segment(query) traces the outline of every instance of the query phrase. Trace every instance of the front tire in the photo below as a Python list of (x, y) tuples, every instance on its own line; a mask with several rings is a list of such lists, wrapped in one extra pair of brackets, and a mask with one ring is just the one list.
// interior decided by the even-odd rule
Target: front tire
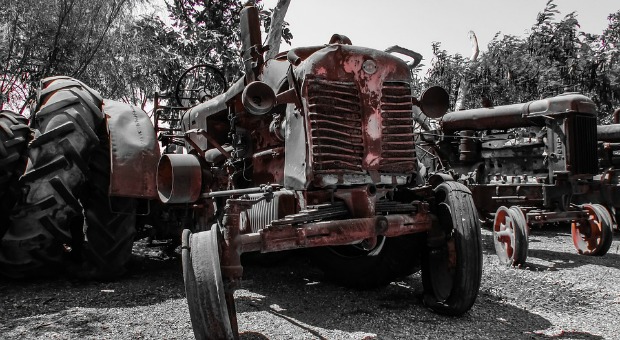
[(434, 210), (438, 218), (439, 226), (430, 232), (427, 241), (427, 251), (423, 254), (422, 273), (425, 304), (434, 311), (441, 314), (455, 316), (461, 315), (471, 309), (477, 297), (480, 285), (482, 273), (482, 248), (480, 223), (471, 193), (468, 188), (458, 182), (444, 182), (435, 189), (436, 200)]
[(182, 256), (183, 274), (187, 299), (193, 331), (196, 339), (202, 340), (231, 339), (238, 339), (238, 333), (234, 300), (232, 292), (226, 292), (220, 266), (219, 229), (216, 225), (209, 230), (192, 234), (188, 229), (184, 230), (182, 237)]

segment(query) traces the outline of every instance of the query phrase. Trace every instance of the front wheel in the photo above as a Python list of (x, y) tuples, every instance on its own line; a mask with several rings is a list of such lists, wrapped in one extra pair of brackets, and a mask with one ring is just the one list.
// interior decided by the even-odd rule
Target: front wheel
[(515, 206), (508, 208), (501, 206), (496, 212), (493, 225), (493, 236), (496, 253), (501, 263), (511, 266), (517, 266), (525, 264), (528, 250), (528, 231), (527, 220), (521, 209)]
[(196, 339), (202, 340), (221, 339), (238, 339), (238, 333), (234, 300), (232, 292), (226, 292), (220, 266), (219, 228), (215, 226), (209, 230), (192, 234), (188, 229), (184, 230), (182, 237), (182, 262), (185, 287), (187, 299), (193, 331)]
[(424, 290), (424, 301), (427, 306), (437, 313), (456, 316), (467, 312), (473, 305), (477, 297), (480, 285), (482, 273), (482, 253), (480, 223), (471, 193), (468, 188), (457, 182), (444, 182), (435, 188), (435, 201), (434, 211), (438, 219), (438, 223), (429, 234), (427, 240), (427, 250), (423, 253), (422, 274)]

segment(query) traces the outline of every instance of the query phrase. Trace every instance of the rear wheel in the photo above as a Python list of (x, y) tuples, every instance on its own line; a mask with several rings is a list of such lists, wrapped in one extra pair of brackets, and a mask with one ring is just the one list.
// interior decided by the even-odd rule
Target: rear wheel
[(29, 162), (26, 171), (20, 180), (20, 198), (10, 217), (9, 227), (2, 239), (2, 247), (0, 251), (0, 273), (10, 277), (39, 276), (58, 272), (63, 266), (66, 259), (73, 258), (79, 251), (82, 241), (83, 218), (81, 205), (77, 199), (83, 188), (88, 170), (87, 160), (90, 152), (99, 141), (95, 132), (103, 121), (102, 100), (98, 93), (76, 80), (65, 77), (44, 78), (39, 94), (37, 109), (31, 125), (41, 133), (29, 144), (28, 155)]
[(477, 297), (480, 285), (482, 273), (482, 254), (480, 224), (471, 193), (468, 188), (457, 182), (444, 182), (435, 189), (436, 202), (435, 211), (438, 218), (439, 226), (430, 232), (427, 241), (427, 251), (423, 254), (422, 273), (424, 292), (424, 301), (427, 306), (436, 312), (447, 315), (460, 315), (468, 311), (473, 305)]
[(30, 130), (27, 124), (27, 119), (19, 114), (6, 110), (1, 110), (0, 113), (0, 239), (4, 234), (8, 228), (9, 220), (9, 214), (19, 196), (18, 193), (18, 179), (24, 171), (26, 166), (27, 160), (25, 152), (27, 144), (30, 139)]
[(571, 232), (574, 245), (579, 254), (587, 255), (600, 256), (605, 255), (610, 248), (613, 238), (612, 227), (613, 221), (611, 216), (606, 208), (599, 204), (585, 204), (580, 207), (588, 213), (588, 220), (586, 223), (580, 222), (573, 222), (571, 228)]
[(222, 276), (220, 264), (219, 228), (215, 226), (209, 230), (192, 234), (188, 229), (184, 230), (182, 237), (182, 255), (183, 273), (187, 299), (193, 331), (196, 339), (238, 339), (238, 333), (233, 292), (226, 290)]
[(83, 268), (76, 274), (84, 278), (103, 279), (109, 279), (122, 275), (125, 271), (132, 254), (132, 248), (136, 232), (136, 210), (137, 202), (135, 198), (113, 197), (109, 196), (110, 176), (110, 152), (107, 132), (103, 128), (100, 134), (100, 142), (97, 148), (93, 151), (89, 164), (90, 171), (87, 180), (85, 194), (80, 200), (83, 206), (85, 218), (85, 224), (84, 229), (85, 241), (82, 251), (84, 258)]

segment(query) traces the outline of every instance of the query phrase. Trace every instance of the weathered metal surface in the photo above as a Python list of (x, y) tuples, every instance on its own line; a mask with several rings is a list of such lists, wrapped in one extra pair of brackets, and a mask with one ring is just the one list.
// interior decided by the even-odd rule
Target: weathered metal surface
[(190, 203), (194, 202), (199, 198), (202, 187), (202, 169), (198, 159), (194, 155), (180, 154), (166, 154), (161, 157), (157, 170), (157, 186), (159, 198), (163, 203)]
[(226, 92), (215, 97), (205, 102), (193, 107), (184, 113), (182, 117), (182, 127), (183, 131), (187, 131), (191, 129), (200, 129), (207, 130), (207, 118), (228, 109), (228, 103), (243, 92), (245, 86), (244, 79), (241, 78), (233, 84)]
[(245, 76), (245, 82), (248, 84), (256, 80), (256, 78), (264, 61), (263, 56), (263, 49), (260, 29), (256, 29), (256, 27), (260, 27), (260, 22), (258, 10), (256, 7), (248, 6), (242, 9), (240, 13), (240, 32), (242, 47), (242, 60), (244, 64)]
[(606, 208), (598, 204), (585, 204), (581, 207), (587, 214), (587, 220), (580, 220), (572, 222), (571, 232), (574, 245), (579, 254), (590, 255), (604, 255), (608, 250), (611, 244), (611, 239), (613, 238), (611, 226), (613, 222), (612, 218)]
[(463, 130), (505, 129), (532, 126), (544, 126), (545, 116), (563, 114), (573, 112), (595, 116), (597, 113), (595, 104), (587, 97), (580, 94), (565, 94), (558, 96), (526, 103), (458, 111), (446, 114), (442, 119), (441, 126), (446, 133)]
[(160, 150), (152, 123), (147, 114), (141, 109), (135, 106), (110, 100), (104, 100), (103, 111), (107, 118), (107, 124), (110, 137), (111, 163), (110, 196), (134, 197), (154, 199), (158, 197), (155, 171), (160, 157)]
[(508, 265), (520, 265), (525, 263), (528, 247), (528, 229), (527, 220), (521, 209), (517, 207), (506, 208), (505, 206), (501, 206), (496, 212), (493, 224), (493, 235), (496, 252), (501, 262)]
[(620, 142), (620, 124), (612, 124), (608, 125), (597, 125), (597, 139), (600, 141), (616, 143)]
[(406, 65), (403, 61), (384, 52), (347, 45), (329, 45), (321, 48), (296, 49), (288, 53), (289, 61), (298, 65), (293, 71), (296, 79), (304, 80), (301, 84), (302, 110), (287, 110), (287, 123), (291, 144), (287, 143), (287, 164), (285, 168), (285, 185), (301, 189), (312, 184), (319, 187), (349, 183), (354, 184), (379, 183), (392, 184), (404, 184), (410, 174), (416, 170), (414, 143), (411, 137), (413, 131), (412, 104), (410, 84), (410, 74)]
[(296, 213), (295, 195), (294, 192), (287, 190), (281, 190), (274, 193), (267, 199), (265, 194), (251, 194), (244, 196), (248, 199), (255, 202), (252, 207), (246, 210), (241, 213), (241, 233), (248, 233), (253, 232), (255, 233), (271, 224), (274, 221)]
[[(432, 219), (430, 213), (420, 212), (414, 215), (396, 214), (392, 215), (330, 221), (309, 223), (300, 228), (294, 228), (290, 226), (266, 228), (260, 231), (261, 239), (261, 252), (271, 252), (292, 249), (327, 246), (346, 245), (353, 244), (382, 235), (392, 237), (428, 231), (432, 226)], [(249, 242), (254, 242), (253, 236), (248, 236)]]

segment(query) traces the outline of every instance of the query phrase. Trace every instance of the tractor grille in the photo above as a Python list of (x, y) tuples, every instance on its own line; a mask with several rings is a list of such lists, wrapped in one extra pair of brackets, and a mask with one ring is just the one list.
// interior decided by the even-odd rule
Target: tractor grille
[(364, 155), (363, 136), (361, 123), (362, 115), (359, 92), (354, 82), (340, 82), (317, 79), (310, 79), (308, 85), (308, 95), (309, 117), (314, 159), (313, 167), (317, 173), (330, 173), (336, 170), (344, 170), (348, 172), (362, 172), (362, 160)]
[(596, 117), (577, 115), (570, 118), (568, 130), (570, 152), (569, 157), (570, 171), (574, 174), (596, 174), (598, 171), (597, 144), (597, 121)]
[[(314, 170), (318, 173), (331, 173), (335, 172), (364, 173), (363, 161), (365, 153), (364, 144), (364, 135), (362, 126), (363, 116), (359, 91), (355, 82), (339, 82), (313, 78), (308, 80), (308, 96), (309, 120), (311, 128), (312, 148), (314, 159)], [(410, 85), (405, 82), (385, 82), (382, 91), (380, 107), (382, 125), (381, 150), (381, 161), (378, 171), (384, 173), (410, 174), (415, 168), (415, 147), (413, 139), (413, 121)]]
[(381, 109), (382, 123), (382, 161), (379, 171), (389, 173), (411, 173), (415, 168), (415, 146), (413, 138), (413, 117), (411, 95), (411, 90), (408, 83), (398, 82), (385, 82), (382, 91)]

